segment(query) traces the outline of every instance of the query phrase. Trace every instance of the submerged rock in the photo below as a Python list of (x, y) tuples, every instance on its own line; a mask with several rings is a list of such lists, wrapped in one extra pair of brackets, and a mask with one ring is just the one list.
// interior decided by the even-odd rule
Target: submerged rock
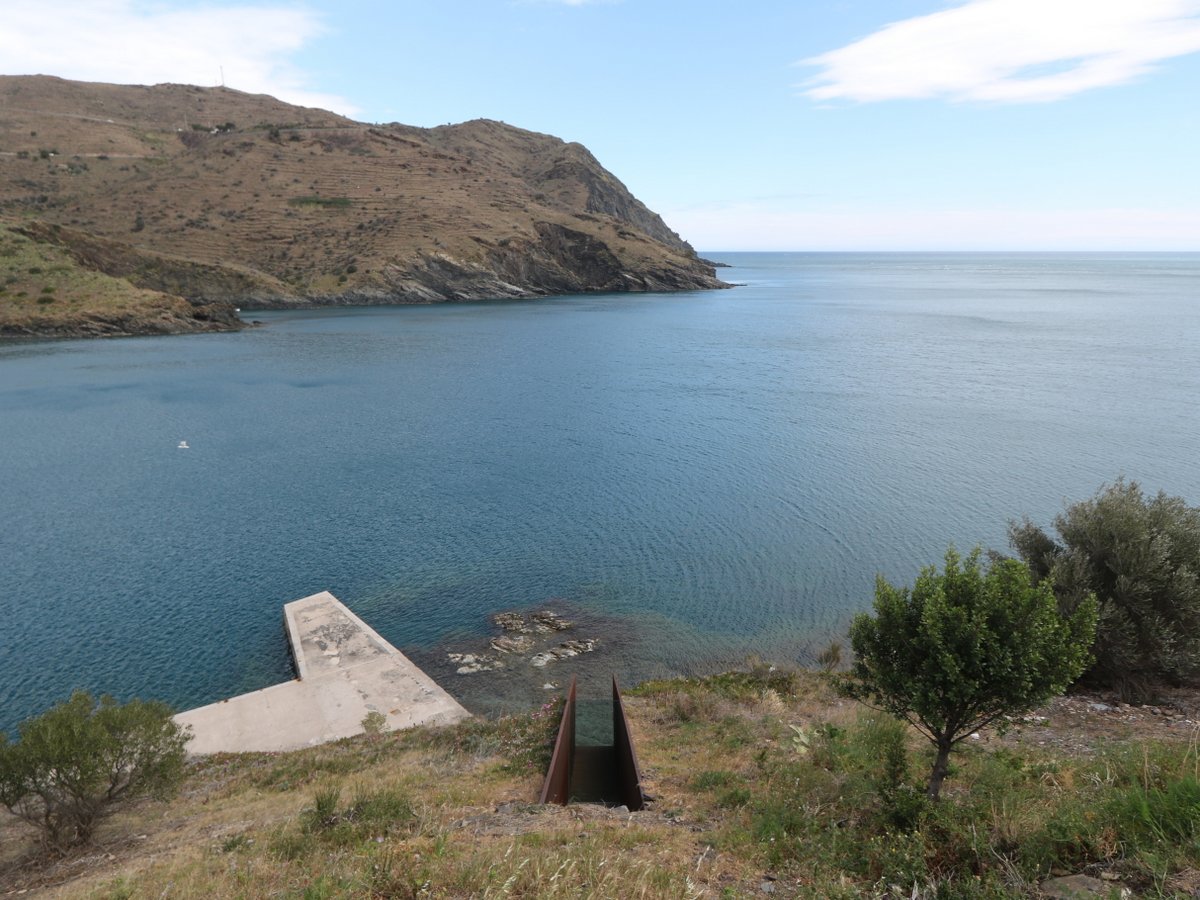
[(553, 648), (549, 648), (534, 655), (530, 661), (534, 667), (543, 667), (551, 662), (595, 651), (599, 641), (595, 639), (587, 639), (585, 640), (568, 640)]
[(573, 627), (573, 623), (565, 620), (555, 612), (548, 610), (533, 613), (532, 617), (534, 630), (543, 633), (548, 633), (552, 631), (564, 631)]
[(495, 658), (482, 654), (458, 653), (448, 653), (447, 656), (450, 661), (458, 665), (457, 674), (463, 675), (496, 670), (504, 667), (503, 663)]
[(508, 634), (522, 635), (545, 634), (568, 630), (573, 627), (573, 623), (564, 619), (556, 613), (550, 610), (543, 610), (534, 613), (527, 618), (522, 614), (515, 612), (504, 612), (493, 615), (492, 619), (494, 623)]
[(510, 636), (503, 636), (492, 639), (490, 645), (495, 651), (506, 653), (523, 653), (531, 649), (533, 644), (532, 639), (528, 636), (523, 634), (514, 637)]
[(531, 633), (532, 629), (521, 614), (514, 612), (502, 612), (492, 616), (493, 623), (509, 634), (515, 634), (526, 635)]
[(492, 622), (505, 633), (490, 639), (489, 646), (496, 656), (485, 653), (448, 653), (449, 660), (457, 664), (457, 674), (471, 674), (505, 668), (504, 656), (527, 657), (532, 667), (541, 668), (555, 661), (594, 651), (600, 642), (596, 638), (564, 640), (556, 646), (547, 646), (547, 641), (555, 639), (550, 636), (572, 629), (575, 624), (552, 610), (545, 609), (529, 614), (510, 611), (497, 613), (492, 616)]

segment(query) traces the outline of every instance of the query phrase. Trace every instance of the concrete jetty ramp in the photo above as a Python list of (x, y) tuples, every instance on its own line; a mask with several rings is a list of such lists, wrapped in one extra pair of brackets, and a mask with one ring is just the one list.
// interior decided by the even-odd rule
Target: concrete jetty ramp
[(284, 619), (299, 679), (177, 714), (175, 720), (194, 729), (187, 751), (194, 755), (222, 752), (277, 751), (296, 749), (362, 733), (362, 719), (374, 710), (385, 716), (388, 730), (424, 724), (449, 724), (469, 717), (469, 713), (442, 688), (327, 591), (284, 605)]

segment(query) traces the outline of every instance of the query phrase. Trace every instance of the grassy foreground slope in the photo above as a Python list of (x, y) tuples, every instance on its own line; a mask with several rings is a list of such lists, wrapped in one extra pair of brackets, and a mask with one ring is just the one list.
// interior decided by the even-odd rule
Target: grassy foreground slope
[(1150, 711), (1084, 698), (1060, 699), (1004, 737), (984, 733), (958, 757), (940, 804), (928, 805), (920, 795), (928, 750), (909, 730), (834, 695), (824, 675), (759, 667), (747, 672), (642, 685), (626, 697), (651, 805), (643, 813), (585, 805), (543, 808), (534, 804), (559, 711), (553, 704), (528, 715), (350, 740), (294, 753), (219, 756), (194, 765), (180, 798), (167, 805), (138, 805), (106, 823), (94, 849), (64, 860), (34, 862), (28, 833), (13, 820), (0, 820), (0, 893), (25, 890), (63, 897), (981, 897), (1036, 896), (1054, 875), (1085, 875), (1098, 885), (1148, 896), (1189, 896), (1200, 883), (1200, 812), (1193, 697)]

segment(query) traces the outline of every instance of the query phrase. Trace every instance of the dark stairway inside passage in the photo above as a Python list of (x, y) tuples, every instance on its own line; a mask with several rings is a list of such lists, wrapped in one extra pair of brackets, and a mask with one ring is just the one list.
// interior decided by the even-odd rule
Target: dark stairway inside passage
[(611, 708), (606, 701), (578, 701), (576, 680), (573, 676), (564, 708), (551, 762), (542, 791), (541, 803), (592, 802), (616, 806), (623, 805), (632, 811), (644, 808), (645, 800), (641, 788), (641, 778), (617, 682), (613, 677)]

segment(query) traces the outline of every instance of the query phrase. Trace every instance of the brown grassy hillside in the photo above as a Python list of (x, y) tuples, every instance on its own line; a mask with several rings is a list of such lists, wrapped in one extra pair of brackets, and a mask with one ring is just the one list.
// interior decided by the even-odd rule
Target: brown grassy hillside
[(181, 282), (179, 266), (163, 281), (160, 266), (124, 266), (134, 284), (203, 299), (262, 306), (332, 303), (409, 302), (527, 296), (583, 291), (662, 290), (719, 287), (710, 267), (581, 146), (486, 119), (428, 130), (397, 125), (375, 126), (233, 90), (178, 85), (124, 86), (79, 83), (43, 76), (0, 77), (0, 214), (19, 221), (63, 226), (83, 241), (99, 239), (128, 248), (116, 256), (166, 258), (197, 264)]

